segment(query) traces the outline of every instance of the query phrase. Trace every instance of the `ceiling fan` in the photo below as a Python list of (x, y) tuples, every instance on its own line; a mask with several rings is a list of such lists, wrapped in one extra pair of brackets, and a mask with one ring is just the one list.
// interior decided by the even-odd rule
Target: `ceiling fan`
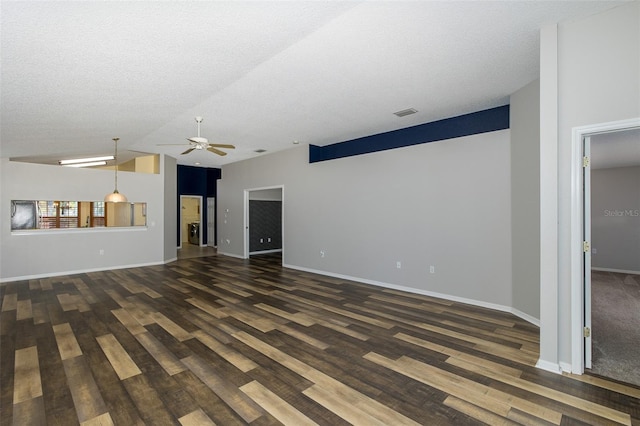
[[(189, 148), (180, 154), (183, 155), (187, 154), (195, 150), (206, 150), (221, 156), (227, 155), (227, 153), (217, 148), (235, 149), (235, 145), (225, 144), (217, 144), (209, 143), (208, 138), (201, 137), (200, 132), (200, 124), (204, 119), (198, 115), (195, 119), (197, 123), (198, 134), (194, 137), (186, 138), (189, 142), (190, 148)], [(187, 145), (185, 144), (158, 144), (161, 145)]]

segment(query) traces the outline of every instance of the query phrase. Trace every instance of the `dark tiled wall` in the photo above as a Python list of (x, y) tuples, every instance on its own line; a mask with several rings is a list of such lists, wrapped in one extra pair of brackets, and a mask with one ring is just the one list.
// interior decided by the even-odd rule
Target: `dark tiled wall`
[(250, 252), (255, 252), (269, 250), (282, 249), (282, 201), (249, 200), (249, 246)]

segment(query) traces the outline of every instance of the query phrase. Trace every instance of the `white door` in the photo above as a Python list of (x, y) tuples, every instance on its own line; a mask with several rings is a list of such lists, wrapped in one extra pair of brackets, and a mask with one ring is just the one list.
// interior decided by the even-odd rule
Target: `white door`
[(590, 161), (590, 137), (588, 136), (583, 138), (583, 210), (584, 214), (583, 223), (583, 229), (584, 253), (583, 257), (584, 273), (584, 341), (585, 368), (592, 368), (591, 307), (591, 208)]
[(216, 212), (215, 207), (215, 198), (209, 197), (207, 200), (207, 245), (212, 247), (216, 247), (215, 224), (215, 216)]

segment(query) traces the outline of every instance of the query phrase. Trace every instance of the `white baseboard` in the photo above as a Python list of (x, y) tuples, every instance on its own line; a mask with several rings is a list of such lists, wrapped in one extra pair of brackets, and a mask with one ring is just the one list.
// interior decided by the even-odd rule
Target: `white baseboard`
[(539, 359), (536, 365), (537, 368), (557, 374), (562, 374), (563, 369), (562, 368), (559, 363), (555, 363)]
[(241, 259), (245, 259), (244, 257), (236, 254), (223, 252), (218, 251), (217, 255), (222, 255), (235, 258)]
[(540, 325), (540, 320), (515, 308), (511, 308), (510, 312), (524, 320), (538, 327), (539, 329)]
[(270, 250), (265, 250), (249, 252), (249, 255), (255, 255), (273, 253), (281, 252), (284, 250), (280, 249), (272, 249)]
[(629, 274), (640, 275), (640, 271), (626, 270), (617, 269), (609, 268), (591, 267), (592, 271), (596, 271), (609, 272), (618, 273)]
[(572, 367), (570, 363), (560, 362), (559, 361), (559, 365), (563, 373), (564, 372), (570, 373), (572, 371)]
[(54, 272), (50, 272), (42, 274), (38, 274), (23, 276), (4, 278), (0, 279), (0, 283), (6, 283), (34, 279), (39, 279), (60, 276), (87, 273), (130, 268), (161, 265), (177, 260), (175, 257), (174, 259), (165, 261), (134, 264), (109, 266), (77, 270)]
[(283, 267), (323, 275), (377, 286), (387, 288), (443, 299), (491, 309), (499, 311), (511, 313), (539, 327), (539, 320), (512, 307), (476, 300), (440, 293), (419, 289), (387, 283), (377, 281), (363, 278), (340, 274), (287, 264), (283, 264)]

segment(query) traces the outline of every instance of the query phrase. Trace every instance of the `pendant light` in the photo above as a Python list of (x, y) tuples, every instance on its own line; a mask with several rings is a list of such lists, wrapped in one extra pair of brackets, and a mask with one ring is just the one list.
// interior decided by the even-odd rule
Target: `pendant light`
[(118, 192), (117, 185), (117, 175), (118, 171), (117, 156), (117, 143), (119, 140), (119, 138), (113, 138), (115, 146), (115, 153), (114, 157), (115, 165), (115, 188), (113, 192), (105, 196), (104, 202), (112, 202), (116, 203), (123, 202), (127, 202), (127, 197), (122, 194)]

